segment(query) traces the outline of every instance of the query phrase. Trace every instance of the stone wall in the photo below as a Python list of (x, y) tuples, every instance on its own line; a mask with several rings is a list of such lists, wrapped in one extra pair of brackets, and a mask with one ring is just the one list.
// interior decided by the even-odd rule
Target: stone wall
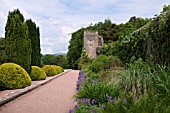
[(103, 41), (102, 37), (99, 36), (97, 31), (84, 31), (84, 49), (89, 58), (96, 58), (97, 56), (99, 46), (100, 47), (102, 47), (103, 43)]

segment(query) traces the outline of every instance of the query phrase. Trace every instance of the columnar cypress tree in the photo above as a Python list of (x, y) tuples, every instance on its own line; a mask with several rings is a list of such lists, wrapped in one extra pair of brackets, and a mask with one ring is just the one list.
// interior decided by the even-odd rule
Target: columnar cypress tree
[(7, 60), (7, 55), (5, 53), (5, 38), (0, 38), (0, 65), (6, 62), (7, 62), (8, 58)]
[(31, 55), (32, 50), (31, 49), (31, 42), (29, 38), (28, 37), (28, 29), (26, 23), (23, 22), (24, 19), (22, 18), (21, 20), (22, 15), (21, 13), (19, 14), (15, 13), (15, 11), (13, 12), (9, 12), (8, 17), (8, 18), (5, 29), (5, 41), (6, 45), (5, 50), (10, 62), (12, 62), (18, 64), (24, 68), (28, 73), (30, 73)]
[(31, 41), (32, 52), (31, 57), (32, 61), (31, 59), (31, 65), (34, 66), (39, 66), (39, 68), (41, 64), (41, 60), (40, 47), (40, 39), (39, 28), (35, 26), (37, 25), (30, 19), (26, 21), (26, 23), (28, 27), (29, 34), (29, 38)]
[(16, 15), (17, 14), (18, 14), (21, 21), (24, 22), (24, 17), (22, 13), (20, 13), (19, 9), (17, 9), (10, 13), (11, 15), (12, 16)]
[(42, 57), (41, 53), (40, 40), (40, 31), (39, 27), (36, 28), (37, 34), (37, 53), (38, 61), (37, 59), (38, 63), (38, 67), (39, 66), (43, 65), (40, 63), (42, 62), (41, 57)]

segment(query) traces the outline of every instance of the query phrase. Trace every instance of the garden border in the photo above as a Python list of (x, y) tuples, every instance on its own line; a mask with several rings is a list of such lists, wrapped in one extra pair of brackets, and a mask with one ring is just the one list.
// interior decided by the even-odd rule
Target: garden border
[(54, 76), (47, 80), (43, 80), (43, 81), (39, 83), (35, 83), (38, 81), (33, 82), (35, 81), (32, 81), (32, 84), (29, 86), (25, 88), (16, 90), (7, 94), (3, 96), (0, 96), (0, 106), (1, 106), (15, 99), (20, 96), (29, 92), (39, 87), (40, 86), (41, 86), (55, 79), (56, 78), (60, 77), (62, 75), (67, 73), (71, 71), (73, 69), (69, 69), (67, 70), (66, 70), (62, 73), (58, 74), (55, 76)]

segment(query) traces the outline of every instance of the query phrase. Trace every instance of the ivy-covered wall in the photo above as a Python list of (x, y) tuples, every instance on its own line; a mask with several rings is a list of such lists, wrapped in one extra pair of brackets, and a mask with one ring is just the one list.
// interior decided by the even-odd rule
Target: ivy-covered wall
[(127, 54), (128, 55), (124, 54), (123, 56), (126, 56), (128, 60), (132, 59), (132, 57), (136, 59), (141, 58), (150, 63), (158, 64), (156, 63), (170, 64), (170, 10), (166, 10), (168, 11), (162, 11), (160, 15), (156, 17), (150, 22), (146, 25), (140, 29), (134, 32), (129, 36), (126, 37), (127, 42), (122, 42), (122, 46), (121, 47), (125, 49), (126, 48)]

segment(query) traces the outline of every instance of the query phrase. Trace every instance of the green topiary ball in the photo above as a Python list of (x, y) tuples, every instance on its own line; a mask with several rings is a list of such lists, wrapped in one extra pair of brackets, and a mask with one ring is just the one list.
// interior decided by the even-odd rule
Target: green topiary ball
[(44, 70), (37, 66), (32, 66), (31, 68), (31, 72), (30, 76), (32, 80), (45, 80), (46, 78), (46, 74)]
[(62, 67), (58, 66), (61, 70), (63, 73), (64, 71), (64, 69)]
[(12, 63), (5, 63), (1, 65), (0, 68), (0, 90), (10, 89), (14, 89), (23, 88), (28, 86), (31, 85), (31, 79), (27, 72), (20, 66), (16, 64)]
[(50, 65), (46, 65), (41, 68), (45, 71), (45, 72), (47, 76), (53, 76), (58, 74), (58, 73), (54, 67)]
[(53, 65), (51, 66), (55, 68), (55, 69), (58, 73), (58, 74), (63, 72), (60, 66)]

